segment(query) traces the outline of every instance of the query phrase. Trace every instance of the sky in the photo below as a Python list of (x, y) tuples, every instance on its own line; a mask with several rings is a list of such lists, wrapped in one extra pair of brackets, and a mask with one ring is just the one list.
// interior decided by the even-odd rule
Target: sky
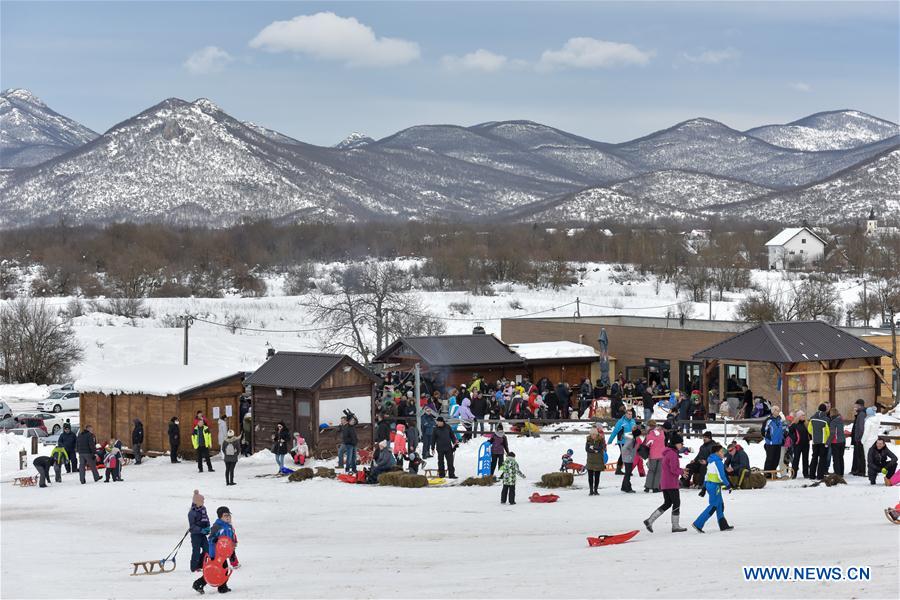
[(601, 141), (622, 142), (700, 115), (742, 130), (763, 124), (788, 122), (819, 111), (854, 108), (898, 123), (900, 117), (900, 2), (419, 2), (0, 2), (0, 7), (0, 88), (27, 88), (55, 110), (101, 132), (168, 97), (209, 98), (234, 117), (251, 121), (310, 143), (330, 146), (354, 131), (380, 138), (412, 125), (443, 123), (466, 125), (495, 120), (530, 119)]

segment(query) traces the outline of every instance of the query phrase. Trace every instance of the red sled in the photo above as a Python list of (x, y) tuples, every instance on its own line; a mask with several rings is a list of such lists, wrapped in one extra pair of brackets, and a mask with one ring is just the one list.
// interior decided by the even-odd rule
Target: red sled
[(590, 547), (604, 546), (624, 543), (631, 539), (639, 533), (639, 530), (634, 530), (626, 533), (611, 535), (602, 535), (595, 537), (588, 537), (587, 540)]
[(358, 480), (357, 475), (348, 473), (346, 473), (337, 475), (337, 479), (343, 482), (348, 483), (355, 484)]
[(550, 494), (542, 495), (535, 492), (529, 497), (530, 502), (543, 503), (552, 503), (556, 502), (559, 498), (559, 496), (555, 494)]

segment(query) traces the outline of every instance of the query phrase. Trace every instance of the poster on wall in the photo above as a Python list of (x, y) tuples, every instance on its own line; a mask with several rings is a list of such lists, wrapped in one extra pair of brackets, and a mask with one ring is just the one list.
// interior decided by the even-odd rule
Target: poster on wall
[(212, 418), (217, 421), (220, 417), (220, 409), (218, 406), (214, 406), (212, 410)]
[(233, 408), (231, 404), (225, 406), (225, 413), (226, 417), (232, 417), (233, 415)]

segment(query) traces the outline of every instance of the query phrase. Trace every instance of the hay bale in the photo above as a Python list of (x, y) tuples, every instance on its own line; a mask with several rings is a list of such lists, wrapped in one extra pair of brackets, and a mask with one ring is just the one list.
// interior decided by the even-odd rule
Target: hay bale
[(463, 481), (460, 485), (468, 487), (471, 486), (490, 486), (497, 482), (496, 476), (488, 475), (489, 476), (477, 477), (469, 477)]
[(298, 482), (307, 480), (313, 478), (315, 474), (312, 468), (308, 467), (304, 467), (296, 470), (287, 477), (290, 482)]
[(378, 484), (382, 486), (395, 486), (399, 485), (399, 480), (403, 475), (402, 471), (391, 471), (383, 473), (378, 476)]
[(824, 484), (828, 487), (830, 487), (841, 484), (848, 484), (842, 476), (835, 474), (829, 474), (824, 477)]
[(750, 472), (749, 477), (745, 477), (745, 479), (749, 480), (749, 489), (761, 489), (765, 487), (767, 479), (764, 473), (758, 471), (756, 472)]
[(400, 487), (409, 488), (419, 488), (426, 487), (428, 483), (427, 479), (424, 475), (412, 474), (408, 473), (399, 478), (399, 483)]
[(555, 472), (542, 475), (541, 480), (542, 487), (551, 488), (559, 488), (571, 486), (574, 482), (574, 476), (572, 473), (564, 472)]
[(315, 472), (315, 476), (324, 478), (328, 478), (332, 479), (336, 478), (336, 473), (333, 468), (321, 467), (316, 467)]

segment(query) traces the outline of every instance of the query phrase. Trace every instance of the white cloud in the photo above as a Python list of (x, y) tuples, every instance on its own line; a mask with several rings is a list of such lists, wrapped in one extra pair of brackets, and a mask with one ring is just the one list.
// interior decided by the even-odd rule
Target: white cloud
[(447, 55), (443, 57), (441, 61), (444, 67), (449, 70), (478, 70), (488, 72), (495, 72), (507, 66), (509, 62), (506, 56), (500, 55), (483, 49), (479, 49), (460, 57), (453, 55)]
[(207, 46), (192, 53), (183, 64), (188, 71), (195, 74), (204, 74), (220, 72), (231, 62), (234, 60), (230, 54), (222, 49), (215, 46)]
[(295, 52), (312, 56), (320, 59), (340, 61), (349, 66), (362, 66), (385, 67), (406, 64), (419, 58), (420, 52), (418, 44), (398, 38), (377, 37), (372, 29), (353, 18), (341, 17), (331, 12), (321, 12), (311, 15), (301, 15), (287, 21), (276, 21), (263, 28), (250, 42), (249, 46), (273, 52)]
[(706, 50), (698, 54), (683, 53), (683, 58), (689, 62), (701, 64), (719, 64), (724, 62), (736, 60), (741, 57), (741, 53), (736, 49), (730, 47), (719, 50)]
[(569, 39), (561, 49), (544, 51), (537, 65), (539, 70), (549, 70), (560, 67), (585, 68), (605, 68), (630, 65), (644, 65), (648, 63), (655, 53), (651, 51), (644, 51), (631, 44), (607, 41), (586, 37), (578, 37)]
[(787, 85), (789, 88), (795, 91), (800, 92), (806, 93), (812, 91), (812, 86), (804, 82), (799, 81), (797, 82), (793, 82)]

